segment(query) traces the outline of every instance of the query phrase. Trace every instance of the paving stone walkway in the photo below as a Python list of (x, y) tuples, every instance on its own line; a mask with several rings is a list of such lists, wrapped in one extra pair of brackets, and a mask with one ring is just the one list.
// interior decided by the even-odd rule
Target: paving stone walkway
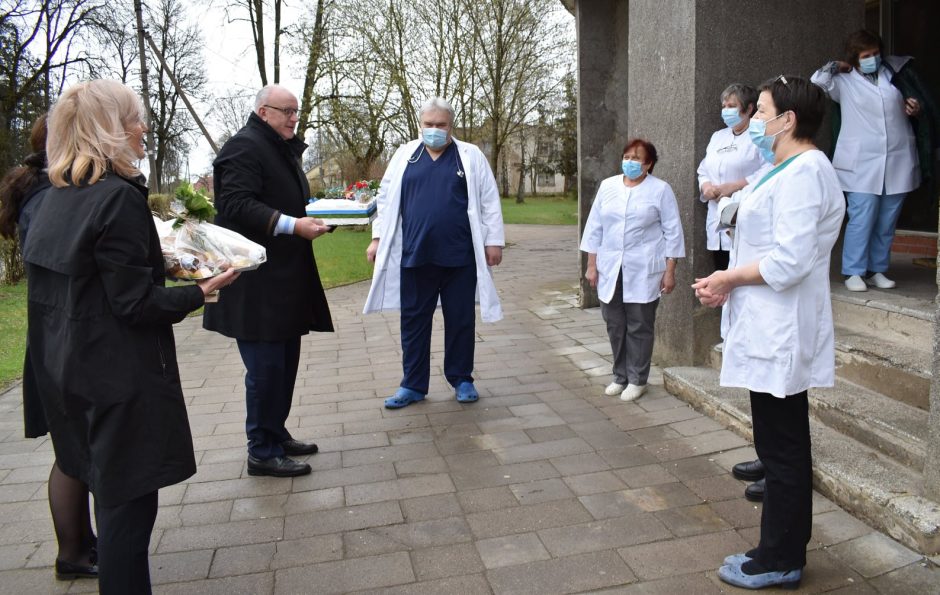
[[(442, 326), (437, 316), (433, 346), (431, 391), (426, 401), (395, 412), (383, 408), (381, 399), (395, 389), (401, 373), (397, 315), (360, 315), (368, 284), (360, 283), (327, 291), (338, 332), (305, 337), (290, 429), (297, 438), (317, 440), (322, 452), (308, 459), (315, 472), (298, 479), (254, 478), (245, 474), (243, 369), (233, 341), (201, 330), (199, 319), (188, 319), (175, 328), (199, 471), (189, 482), (160, 491), (160, 510), (152, 540), (152, 577), (156, 593), (259, 594), (375, 592), (388, 593), (568, 593), (577, 592), (690, 594), (738, 591), (719, 582), (714, 573), (724, 556), (751, 548), (758, 538), (760, 508), (741, 497), (745, 486), (727, 473), (732, 464), (754, 457), (745, 441), (665, 392), (658, 369), (654, 368), (649, 394), (631, 405), (601, 394), (609, 378), (609, 347), (599, 311), (576, 308), (577, 252), (573, 227), (507, 226), (508, 250), (495, 276), (507, 318), (496, 325), (478, 325), (476, 373), (482, 400), (472, 405), (457, 404), (442, 377)], [(49, 440), (23, 440), (20, 390), (17, 386), (0, 396), (0, 593), (17, 594), (95, 592), (95, 581), (56, 582), (51, 568), (56, 550), (44, 484), (53, 456)], [(813, 536), (802, 592), (939, 593), (940, 575), (933, 563), (871, 529), (816, 493)]]

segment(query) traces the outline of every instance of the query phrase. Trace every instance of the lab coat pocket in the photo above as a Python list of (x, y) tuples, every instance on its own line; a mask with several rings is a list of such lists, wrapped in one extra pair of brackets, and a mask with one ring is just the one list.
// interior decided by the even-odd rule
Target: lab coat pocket
[(648, 260), (648, 274), (653, 275), (659, 273), (663, 273), (666, 269), (666, 264), (665, 257), (661, 248), (657, 248), (649, 253), (647, 256)]
[(773, 242), (773, 215), (771, 207), (759, 208), (739, 209), (738, 220), (736, 228), (742, 240), (752, 246), (761, 246)]
[(860, 143), (855, 140), (849, 140), (842, 138), (837, 141), (837, 146), (832, 161), (833, 168), (849, 171), (854, 171), (857, 163), (860, 149)]
[(744, 332), (741, 350), (748, 360), (761, 360), (767, 362), (773, 368), (781, 371), (790, 369), (796, 336), (795, 330), (797, 322), (794, 311), (775, 301), (751, 294), (747, 296), (742, 317)]

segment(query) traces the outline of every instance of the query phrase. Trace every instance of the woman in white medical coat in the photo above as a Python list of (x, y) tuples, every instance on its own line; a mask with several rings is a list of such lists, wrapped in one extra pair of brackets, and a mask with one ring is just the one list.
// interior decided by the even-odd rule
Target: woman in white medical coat
[(601, 182), (584, 229), (580, 249), (589, 255), (585, 278), (597, 290), (612, 349), (614, 381), (604, 389), (608, 396), (619, 395), (624, 402), (634, 400), (645, 393), (653, 348), (655, 315), (661, 294), (671, 293), (675, 285), (676, 259), (685, 256), (683, 234), (674, 192), (666, 182), (651, 175), (659, 156), (654, 146), (643, 139), (630, 139), (622, 151), (622, 174), (610, 177)]
[(749, 388), (756, 451), (765, 468), (766, 483), (758, 548), (728, 557), (718, 573), (723, 581), (746, 588), (773, 586), (796, 587), (801, 579), (812, 525), (812, 467), (807, 392), (810, 387), (832, 386), (834, 379), (834, 343), (829, 284), (830, 254), (840, 232), (845, 207), (838, 178), (827, 157), (812, 144), (825, 113), (825, 91), (804, 79), (780, 77), (763, 85), (749, 131), (758, 147), (773, 150), (776, 165), (742, 198), (737, 212), (736, 231), (729, 269), (696, 281), (693, 287), (702, 304), (714, 307), (727, 303), (730, 325), (725, 343), (720, 385)]
[(718, 201), (724, 197), (729, 197), (749, 184), (756, 181), (770, 169), (770, 164), (762, 158), (758, 149), (751, 141), (747, 131), (751, 116), (754, 112), (758, 94), (753, 87), (735, 83), (727, 87), (721, 94), (721, 116), (727, 126), (713, 133), (706, 150), (706, 154), (697, 170), (698, 182), (700, 190), (699, 201), (707, 203), (706, 232), (707, 249), (713, 253), (716, 270), (726, 270), (732, 241), (728, 229), (719, 229), (719, 218)]
[(850, 291), (866, 291), (868, 282), (882, 289), (895, 288), (895, 282), (883, 275), (888, 269), (895, 228), (905, 196), (920, 185), (921, 174), (910, 118), (921, 113), (921, 104), (916, 98), (903, 96), (893, 78), (908, 65), (909, 58), (888, 56), (882, 60), (881, 39), (869, 31), (857, 31), (846, 40), (845, 61), (831, 61), (813, 74), (812, 81), (825, 89), (841, 109), (841, 125), (832, 161), (848, 203), (848, 219), (843, 247), (842, 272), (847, 277), (845, 284)]

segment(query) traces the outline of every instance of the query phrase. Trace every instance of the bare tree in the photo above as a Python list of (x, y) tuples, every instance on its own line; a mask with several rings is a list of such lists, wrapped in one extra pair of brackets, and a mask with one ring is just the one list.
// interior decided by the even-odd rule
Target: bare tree
[(94, 16), (96, 49), (96, 56), (90, 65), (92, 75), (112, 77), (127, 85), (135, 78), (135, 64), (138, 59), (138, 46), (135, 30), (135, 17), (127, 3), (105, 4)]
[[(188, 152), (195, 125), (183, 105), (178, 91), (160, 68), (155, 68), (151, 70), (152, 84), (151, 127), (155, 136), (154, 157), (155, 171), (150, 173), (151, 184), (159, 192), (166, 188), (169, 183), (178, 178), (185, 163), (184, 155)], [(182, 0), (159, 0), (159, 4), (148, 11), (148, 20), (152, 23), (151, 36), (180, 85), (190, 95), (198, 95), (206, 82), (201, 51), (203, 43), (196, 25), (187, 25)]]
[(70, 69), (86, 60), (85, 56), (73, 48), (73, 43), (82, 30), (93, 25), (92, 17), (100, 7), (99, 0), (3, 0), (0, 16), (0, 111), (0, 168), (7, 169), (18, 157), (17, 149), (37, 112), (47, 110), (53, 98), (58, 95)]
[(477, 54), (481, 110), (486, 119), (490, 163), (495, 172), (507, 140), (535, 113), (537, 106), (547, 100), (557, 83), (560, 60), (567, 42), (559, 19), (555, 18), (556, 6), (548, 0), (490, 0), (486, 2), (472, 2), (468, 2), (474, 39), (480, 50)]

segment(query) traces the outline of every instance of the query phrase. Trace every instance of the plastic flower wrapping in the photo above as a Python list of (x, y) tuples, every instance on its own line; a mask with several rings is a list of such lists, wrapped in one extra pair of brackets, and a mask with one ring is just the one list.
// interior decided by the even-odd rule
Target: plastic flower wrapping
[(175, 199), (171, 206), (175, 218), (164, 221), (154, 216), (154, 221), (160, 239), (166, 272), (169, 277), (182, 280), (206, 279), (219, 274), (232, 267), (240, 271), (255, 269), (266, 261), (266, 251), (264, 247), (232, 231), (207, 222), (217, 212), (208, 197), (194, 190), (188, 182), (184, 182), (176, 190)]

